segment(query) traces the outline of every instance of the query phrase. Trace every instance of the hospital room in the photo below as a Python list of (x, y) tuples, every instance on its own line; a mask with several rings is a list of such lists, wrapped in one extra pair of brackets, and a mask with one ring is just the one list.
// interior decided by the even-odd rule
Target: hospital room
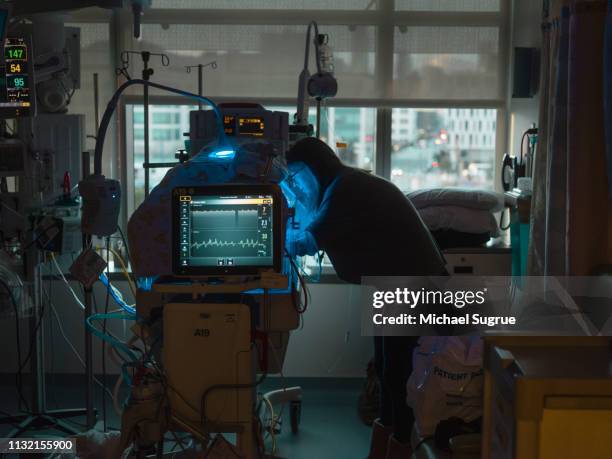
[(612, 459), (612, 0), (0, 0), (0, 459)]

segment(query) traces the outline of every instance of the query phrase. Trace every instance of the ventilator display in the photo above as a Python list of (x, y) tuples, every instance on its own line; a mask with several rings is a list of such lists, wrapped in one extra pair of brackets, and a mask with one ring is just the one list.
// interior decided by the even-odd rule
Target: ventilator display
[(193, 266), (216, 266), (221, 267), (244, 266), (265, 266), (273, 264), (273, 195), (214, 196), (204, 196), (184, 195), (179, 198), (179, 210), (180, 265), (184, 267)]

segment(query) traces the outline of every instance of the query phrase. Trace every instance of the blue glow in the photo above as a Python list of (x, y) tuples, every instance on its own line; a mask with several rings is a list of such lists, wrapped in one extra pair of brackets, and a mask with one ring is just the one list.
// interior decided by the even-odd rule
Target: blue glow
[(313, 220), (317, 213), (320, 188), (316, 178), (308, 166), (303, 163), (293, 163), (288, 166), (288, 175), (280, 184), (282, 190), (288, 202), (289, 206), (295, 209), (294, 223), (297, 223), (299, 229), (305, 229)]
[[(294, 218), (288, 222), (286, 234), (286, 240), (285, 245), (292, 256), (297, 254), (299, 247), (304, 248), (304, 242), (313, 239), (305, 231), (315, 218), (318, 213), (318, 205), (320, 189), (319, 183), (309, 167), (306, 164), (299, 162), (288, 165), (288, 175), (280, 184), (282, 190), (288, 202), (288, 205), (294, 209)], [(310, 244), (309, 249), (306, 253), (316, 251), (316, 245)]]
[(234, 149), (228, 148), (226, 147), (221, 149), (212, 151), (208, 155), (209, 158), (222, 159), (232, 159), (234, 158), (236, 153)]
[(137, 279), (137, 287), (145, 291), (151, 291), (154, 283), (157, 278), (157, 276), (153, 276), (151, 277), (142, 277)]
[(131, 384), (131, 378), (125, 367), (133, 364), (139, 361), (139, 357), (133, 352), (131, 348), (124, 343), (118, 340), (94, 326), (93, 322), (100, 320), (116, 319), (133, 321), (137, 319), (135, 315), (116, 313), (108, 313), (106, 314), (94, 314), (86, 318), (85, 321), (86, 326), (91, 332), (94, 335), (113, 346), (118, 353), (120, 352), (124, 353), (122, 357), (131, 360), (132, 362), (124, 364), (122, 367), (123, 376), (129, 387)]
[(136, 310), (132, 305), (128, 305), (124, 300), (121, 294), (109, 281), (106, 275), (103, 273), (99, 275), (99, 279), (107, 288), (110, 294), (117, 304), (125, 311), (131, 314), (136, 314)]

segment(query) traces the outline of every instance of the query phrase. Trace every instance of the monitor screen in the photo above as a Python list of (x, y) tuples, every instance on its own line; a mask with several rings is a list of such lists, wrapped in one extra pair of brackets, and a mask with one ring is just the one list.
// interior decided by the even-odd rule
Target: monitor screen
[(32, 58), (30, 42), (28, 37), (7, 37), (4, 43), (3, 66), (0, 72), (0, 118), (10, 118), (26, 116), (31, 116), (35, 113), (34, 106), (34, 95), (33, 91), (34, 83), (31, 71), (32, 66), (31, 63)]
[(204, 187), (175, 189), (173, 206), (174, 228), (174, 272), (179, 275), (256, 273), (265, 269), (280, 269), (280, 248), (282, 237), (280, 233), (280, 222), (281, 196), (276, 186), (256, 185), (229, 185)]
[(229, 115), (225, 114), (223, 118), (224, 128), (225, 134), (229, 136), (241, 136), (260, 137), (264, 137), (265, 133), (265, 122), (262, 116), (241, 116)]

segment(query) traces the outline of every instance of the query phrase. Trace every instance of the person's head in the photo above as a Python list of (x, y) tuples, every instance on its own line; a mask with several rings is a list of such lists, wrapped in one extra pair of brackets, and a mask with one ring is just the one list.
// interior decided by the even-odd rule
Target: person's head
[(290, 149), (286, 155), (287, 163), (290, 165), (294, 163), (303, 163), (309, 168), (318, 182), (321, 194), (323, 194), (328, 186), (339, 174), (343, 166), (342, 162), (331, 148), (326, 144), (320, 140), (312, 137), (308, 137), (299, 141)]

